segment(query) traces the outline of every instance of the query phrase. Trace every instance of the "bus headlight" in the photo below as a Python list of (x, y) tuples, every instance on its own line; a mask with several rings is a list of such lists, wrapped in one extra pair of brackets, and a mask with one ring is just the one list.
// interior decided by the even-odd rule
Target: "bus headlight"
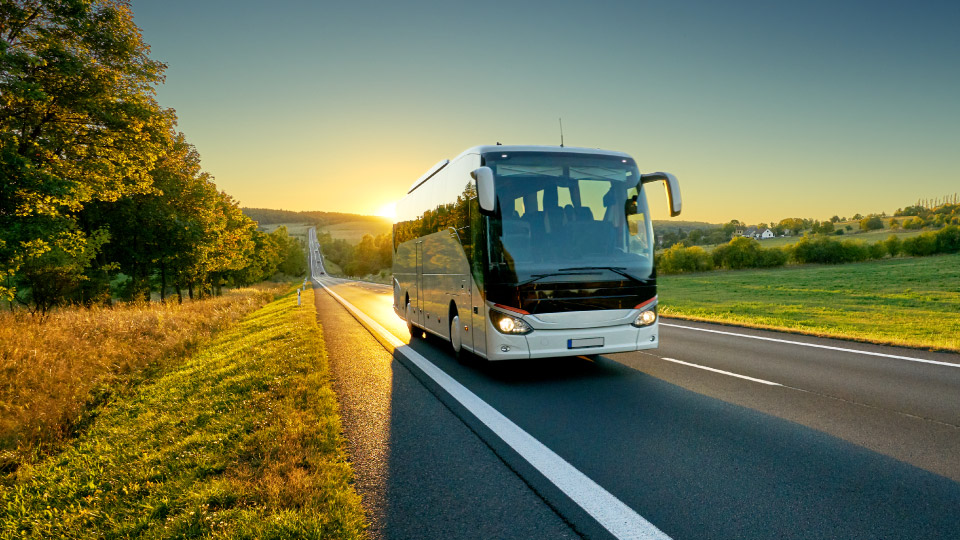
[(631, 324), (636, 327), (644, 327), (649, 326), (656, 322), (657, 318), (656, 306), (655, 305), (650, 308), (643, 311), (638, 315), (635, 321)]
[(533, 331), (532, 327), (520, 318), (495, 310), (489, 310), (491, 321), (496, 329), (503, 334), (520, 335), (528, 334)]

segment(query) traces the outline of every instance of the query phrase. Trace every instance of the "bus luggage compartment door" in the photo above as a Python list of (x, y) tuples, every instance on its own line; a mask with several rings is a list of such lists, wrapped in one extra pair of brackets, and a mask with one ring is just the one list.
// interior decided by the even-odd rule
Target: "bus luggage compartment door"
[(423, 242), (421, 240), (416, 242), (416, 275), (415, 279), (416, 291), (416, 299), (414, 319), (414, 323), (425, 329), (425, 321), (423, 315), (424, 302), (423, 299), (424, 294), (423, 279)]

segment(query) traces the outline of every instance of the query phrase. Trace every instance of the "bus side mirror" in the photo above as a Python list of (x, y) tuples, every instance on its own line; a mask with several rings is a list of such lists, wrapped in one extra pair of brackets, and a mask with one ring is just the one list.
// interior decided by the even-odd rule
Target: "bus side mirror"
[(682, 204), (678, 180), (673, 174), (662, 172), (655, 172), (657, 173), (641, 174), (641, 184), (645, 184), (656, 181), (664, 181), (665, 185), (668, 202), (670, 209), (671, 217), (675, 217), (681, 213)]
[(483, 213), (492, 214), (495, 210), (496, 195), (494, 185), (494, 178), (492, 169), (488, 167), (480, 167), (472, 172), (471, 176), (476, 180), (477, 184), (478, 201), (480, 209)]

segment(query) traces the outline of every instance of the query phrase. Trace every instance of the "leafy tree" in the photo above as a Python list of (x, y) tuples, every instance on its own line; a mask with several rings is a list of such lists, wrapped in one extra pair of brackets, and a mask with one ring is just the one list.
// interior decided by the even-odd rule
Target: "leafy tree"
[(937, 239), (936, 235), (930, 232), (925, 232), (920, 235), (904, 239), (902, 243), (902, 252), (908, 255), (915, 256), (926, 256), (936, 253), (937, 249)]
[(687, 272), (695, 272), (712, 270), (714, 266), (713, 258), (702, 248), (697, 246), (689, 247), (684, 247), (678, 244), (673, 246), (661, 253), (657, 261), (658, 270), (666, 274), (671, 274)]
[(872, 216), (867, 218), (862, 218), (859, 222), (861, 230), (867, 231), (874, 230), (878, 230), (883, 228), (883, 222), (880, 216)]
[(897, 235), (890, 235), (887, 239), (883, 241), (887, 251), (892, 257), (896, 257), (900, 253), (902, 249), (902, 242)]
[(7, 180), (0, 182), (0, 267), (7, 278), (0, 286), (0, 293), (10, 296), (15, 283), (34, 279), (16, 274), (22, 265), (29, 265), (31, 276), (40, 275), (45, 262), (57, 268), (86, 268), (105, 239), (101, 232), (78, 228), (76, 213), (89, 201), (113, 201), (128, 194), (149, 192), (152, 186), (148, 172), (156, 159), (166, 124), (153, 97), (153, 86), (162, 80), (163, 64), (150, 60), (127, 4), (116, 0), (72, 1), (38, 0), (8, 0), (0, 4), (0, 176)]

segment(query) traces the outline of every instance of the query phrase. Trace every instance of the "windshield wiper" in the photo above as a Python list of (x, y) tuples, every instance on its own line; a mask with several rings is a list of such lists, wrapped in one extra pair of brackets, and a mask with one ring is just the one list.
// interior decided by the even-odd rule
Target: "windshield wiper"
[(572, 272), (560, 271), (558, 272), (547, 273), (541, 274), (531, 274), (531, 278), (517, 283), (516, 286), (522, 286), (539, 280), (548, 277), (556, 276), (579, 275), (589, 275), (591, 272)]
[(563, 268), (559, 269), (559, 272), (586, 270), (609, 270), (634, 281), (644, 284), (649, 283), (650, 279), (643, 279), (636, 277), (625, 271), (627, 267), (599, 266), (592, 266), (588, 267), (579, 267)]

